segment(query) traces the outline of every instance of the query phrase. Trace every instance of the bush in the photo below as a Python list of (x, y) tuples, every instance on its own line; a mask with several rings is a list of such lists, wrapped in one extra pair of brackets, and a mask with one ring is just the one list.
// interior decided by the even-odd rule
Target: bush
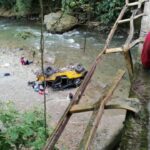
[(62, 10), (63, 10), (67, 13), (78, 14), (78, 18), (83, 14), (85, 14), (84, 18), (86, 19), (88, 18), (86, 18), (88, 14), (91, 16), (93, 21), (94, 19), (101, 22), (102, 23), (107, 24), (114, 21), (117, 17), (119, 15), (120, 11), (122, 8), (124, 4), (124, 0), (104, 0), (100, 1), (96, 0), (91, 1), (85, 0), (62, 0)]
[[(37, 109), (36, 110), (23, 113), (20, 113), (15, 109), (13, 104), (9, 102), (10, 103), (1, 103), (0, 106), (0, 149), (3, 150), (16, 149), (18, 150), (22, 148), (22, 147), (27, 148), (31, 148), (34, 150), (39, 150), (44, 146), (47, 136), (48, 138), (48, 133), (45, 138), (44, 118), (43, 112), (41, 110)], [(51, 132), (51, 130), (48, 131)]]
[(118, 16), (124, 4), (124, 0), (104, 0), (99, 2), (98, 3), (97, 1), (95, 10), (96, 18), (96, 19), (100, 21), (105, 24), (107, 24), (111, 22), (114, 22)]
[[(61, 8), (65, 13), (71, 13), (71, 14), (76, 16), (79, 20), (83, 20), (83, 22), (87, 20), (89, 15), (92, 19), (90, 20), (94, 20), (99, 21), (105, 24), (107, 24), (114, 21), (117, 17), (124, 4), (124, 0), (100, 0), (102, 1), (94, 0), (50, 0), (43, 0), (44, 8), (46, 9), (44, 9), (48, 14), (47, 10), (53, 10), (57, 9), (57, 10)], [(36, 9), (36, 12), (40, 13), (40, 10), (39, 1), (35, 0), (0, 0), (0, 6), (8, 9), (13, 8), (17, 12), (19, 16), (23, 16), (28, 14), (32, 14)]]
[(10, 9), (15, 5), (16, 1), (17, 0), (0, 0), (0, 7), (3, 7), (7, 9)]
[(16, 0), (16, 4), (15, 8), (16, 6), (15, 10), (20, 14), (18, 15), (23, 15), (21, 16), (25, 15), (31, 11), (32, 5), (32, 1), (34, 0)]

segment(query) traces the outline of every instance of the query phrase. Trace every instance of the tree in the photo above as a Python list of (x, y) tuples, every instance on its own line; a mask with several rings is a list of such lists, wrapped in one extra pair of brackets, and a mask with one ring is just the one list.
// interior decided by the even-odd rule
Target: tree
[[(27, 148), (31, 148), (31, 146), (33, 150), (40, 150), (44, 145), (47, 137), (45, 137), (44, 118), (43, 111), (42, 111), (38, 109), (31, 111), (30, 111), (23, 113), (19, 113), (14, 107), (13, 103), (9, 102), (10, 103), (2, 103), (1, 101), (0, 106), (0, 149), (2, 150), (17, 149), (17, 150), (21, 149), (21, 147)], [(50, 128), (49, 132), (53, 131)]]

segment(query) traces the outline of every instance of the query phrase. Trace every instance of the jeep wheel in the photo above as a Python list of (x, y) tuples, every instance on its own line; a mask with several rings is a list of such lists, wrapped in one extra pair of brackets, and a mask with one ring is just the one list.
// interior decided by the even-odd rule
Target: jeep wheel
[(74, 80), (74, 84), (76, 87), (80, 86), (81, 83), (81, 79), (79, 78), (75, 79)]

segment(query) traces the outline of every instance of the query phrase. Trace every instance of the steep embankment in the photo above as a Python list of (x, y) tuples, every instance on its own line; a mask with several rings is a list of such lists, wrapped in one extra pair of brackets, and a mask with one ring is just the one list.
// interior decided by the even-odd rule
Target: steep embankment
[(131, 92), (130, 96), (139, 98), (139, 99), (141, 103), (141, 109), (139, 113), (137, 114), (128, 113), (127, 116), (125, 124), (124, 130), (121, 141), (120, 148), (122, 150), (148, 150), (148, 138), (147, 140), (148, 134), (148, 128), (149, 116), (147, 108), (148, 102), (149, 104), (150, 95), (149, 90), (150, 92), (150, 81), (149, 79), (150, 73), (148, 70), (144, 70), (142, 66), (138, 64), (136, 64), (135, 69), (134, 77), (131, 88)]

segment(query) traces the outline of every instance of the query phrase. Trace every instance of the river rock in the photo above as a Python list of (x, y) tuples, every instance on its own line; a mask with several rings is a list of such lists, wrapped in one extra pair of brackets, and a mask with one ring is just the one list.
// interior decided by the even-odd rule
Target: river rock
[(55, 62), (55, 56), (49, 57), (51, 56), (46, 56), (44, 60), (44, 62), (50, 64), (54, 64)]
[[(48, 65), (52, 65), (56, 63), (55, 62), (56, 58), (54, 54), (50, 53), (45, 53), (44, 56), (44, 64)], [(42, 63), (40, 62), (41, 60), (41, 55), (39, 52), (37, 55), (37, 61), (38, 59), (37, 63)]]
[(46, 27), (49, 32), (56, 33), (61, 33), (65, 32), (69, 30), (75, 26), (77, 25), (78, 21), (76, 18), (67, 14), (63, 14), (62, 12), (57, 12), (55, 13), (51, 13), (47, 15), (44, 16), (44, 22), (46, 25)]

